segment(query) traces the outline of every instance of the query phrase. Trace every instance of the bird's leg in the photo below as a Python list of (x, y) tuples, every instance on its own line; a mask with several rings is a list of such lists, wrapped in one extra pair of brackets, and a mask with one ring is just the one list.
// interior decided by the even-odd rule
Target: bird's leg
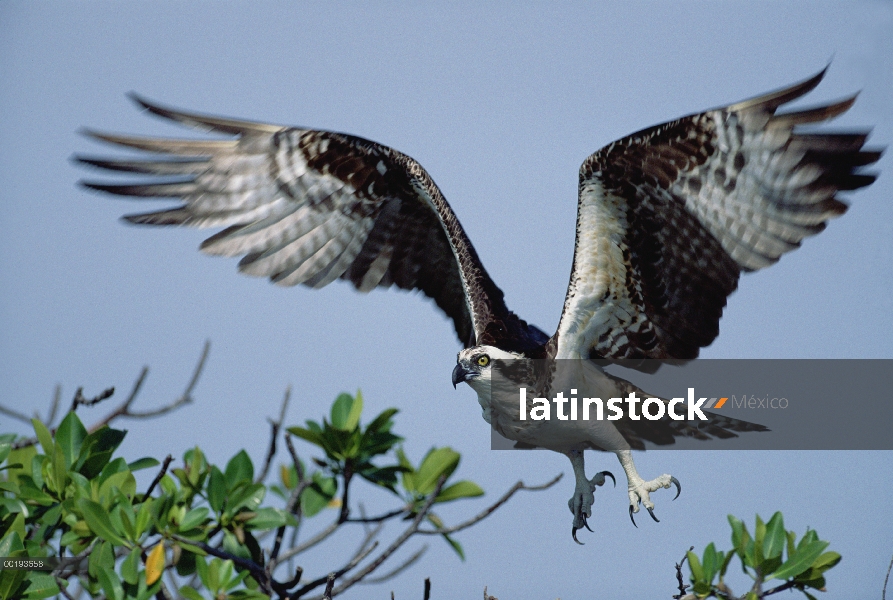
[(592, 531), (587, 524), (587, 520), (592, 514), (591, 508), (594, 501), (594, 492), (597, 486), (604, 485), (607, 476), (616, 482), (613, 475), (607, 471), (600, 472), (590, 479), (586, 479), (585, 472), (583, 450), (579, 449), (566, 453), (572, 464), (575, 478), (575, 491), (568, 503), (569, 508), (574, 516), (572, 534), (574, 541), (582, 545), (576, 537), (576, 531), (584, 527)]
[(628, 478), (628, 489), (630, 505), (629, 512), (631, 520), (636, 527), (633, 515), (638, 512), (640, 503), (646, 508), (654, 521), (659, 522), (653, 511), (654, 505), (650, 499), (650, 492), (663, 488), (669, 489), (673, 484), (678, 489), (674, 501), (681, 492), (681, 485), (676, 478), (668, 474), (664, 474), (650, 481), (644, 481), (638, 474), (630, 450), (617, 451), (618, 458)]

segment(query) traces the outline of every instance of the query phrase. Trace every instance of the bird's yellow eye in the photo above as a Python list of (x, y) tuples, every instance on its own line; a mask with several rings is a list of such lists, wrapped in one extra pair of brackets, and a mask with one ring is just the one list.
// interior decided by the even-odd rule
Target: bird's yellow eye
[(476, 361), (478, 365), (482, 367), (486, 367), (489, 363), (490, 362), (490, 358), (488, 355), (484, 354), (484, 355), (479, 356)]

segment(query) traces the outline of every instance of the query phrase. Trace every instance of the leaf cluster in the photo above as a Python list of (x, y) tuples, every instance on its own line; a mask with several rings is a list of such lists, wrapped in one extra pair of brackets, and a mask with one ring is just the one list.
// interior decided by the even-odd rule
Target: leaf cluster
[[(161, 577), (165, 572), (177, 574), (169, 582), (183, 598), (268, 598), (275, 594), (297, 598), (318, 586), (318, 580), (303, 582), (300, 568), (290, 582), (280, 583), (273, 578), (284, 533), (292, 529), (294, 541), (301, 523), (328, 508), (341, 506), (341, 514), (329, 531), (351, 521), (424, 518), (439, 528), (443, 523), (429, 511), (431, 504), (480, 495), (484, 492), (470, 481), (444, 484), (458, 466), (459, 454), (448, 448), (433, 448), (416, 467), (397, 446), (404, 439), (392, 432), (395, 409), (385, 410), (366, 425), (361, 425), (362, 395), (341, 394), (332, 405), (329, 418), (288, 430), (322, 450), (323, 456), (313, 460), (318, 468), (310, 472), (294, 452), (291, 466), (282, 465), (280, 484), (268, 486), (256, 479), (254, 463), (243, 449), (221, 468), (209, 462), (199, 447), (186, 451), (179, 466), (168, 471), (169, 457), (146, 492), (139, 491), (134, 471), (160, 465), (157, 459), (145, 458), (129, 463), (115, 454), (126, 433), (103, 424), (90, 433), (74, 411), (68, 413), (54, 432), (37, 419), (32, 420), (37, 442), (20, 444), (13, 435), (0, 435), (0, 556), (55, 559), (53, 571), (0, 570), (0, 598), (44, 598), (74, 590), (115, 600), (145, 600), (160, 593), (171, 594)], [(355, 475), (401, 498), (401, 507), (377, 519), (349, 519), (348, 490)], [(364, 542), (364, 550), (347, 565), (353, 569), (376, 545)], [(270, 505), (266, 502), (269, 488), (286, 501)], [(273, 550), (261, 546), (266, 536), (274, 536)], [(461, 556), (463, 550), (454, 539), (442, 534)], [(282, 555), (295, 556), (301, 548), (292, 548)], [(365, 575), (384, 561), (387, 555), (365, 571)], [(419, 532), (417, 521), (409, 535)]]
[[(753, 536), (741, 520), (731, 515), (728, 519), (732, 529), (732, 548), (725, 552), (716, 550), (714, 543), (709, 543), (701, 557), (690, 551), (686, 554), (691, 574), (692, 591), (697, 598), (717, 597), (730, 600), (736, 598), (724, 581), (731, 560), (736, 556), (740, 559), (742, 571), (753, 579), (754, 583), (743, 598), (753, 600), (785, 590), (792, 589), (801, 591), (810, 600), (815, 598), (808, 590), (824, 591), (825, 585), (824, 573), (839, 563), (841, 556), (836, 552), (826, 550), (830, 542), (820, 540), (815, 530), (809, 529), (798, 541), (796, 532), (785, 530), (782, 513), (776, 512), (767, 523), (757, 516)], [(782, 582), (772, 588), (764, 589), (766, 583), (775, 580)]]

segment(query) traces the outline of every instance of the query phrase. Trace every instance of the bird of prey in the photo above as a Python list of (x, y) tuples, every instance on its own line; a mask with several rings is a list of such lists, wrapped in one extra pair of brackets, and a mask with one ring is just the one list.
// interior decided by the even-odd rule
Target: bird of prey
[[(227, 139), (184, 140), (134, 137), (86, 131), (94, 139), (148, 152), (140, 159), (77, 157), (80, 162), (97, 168), (145, 175), (144, 181), (85, 184), (88, 188), (117, 195), (179, 199), (173, 208), (123, 217), (132, 224), (223, 228), (200, 244), (203, 253), (240, 257), (239, 271), (287, 286), (302, 284), (316, 289), (342, 278), (362, 292), (393, 286), (426, 294), (451, 319), (462, 347), (452, 374), (453, 383), (467, 382), (476, 392), (486, 420), (510, 439), (564, 453), (574, 466), (575, 491), (570, 501), (574, 536), (592, 515), (593, 493), (610, 473), (585, 477), (583, 449), (615, 451), (627, 476), (630, 518), (643, 504), (654, 518), (650, 493), (680, 483), (668, 474), (645, 482), (636, 470), (631, 453), (646, 441), (665, 444), (693, 432), (675, 421), (617, 421), (572, 431), (560, 429), (566, 421), (552, 421), (547, 429), (508, 427), (512, 409), (490, 399), (491, 361), (499, 359), (578, 359), (580, 376), (612, 398), (638, 388), (601, 370), (605, 360), (692, 359), (715, 339), (727, 296), (736, 289), (740, 273), (767, 267), (847, 210), (836, 194), (868, 186), (875, 178), (861, 168), (877, 161), (881, 151), (864, 149), (867, 132), (817, 132), (800, 126), (824, 122), (848, 110), (855, 97), (809, 109), (778, 113), (779, 107), (808, 93), (820, 83), (825, 70), (805, 81), (759, 97), (663, 123), (613, 142), (588, 157), (580, 167), (576, 241), (569, 284), (557, 331), (550, 336), (510, 311), (444, 196), (419, 163), (396, 150), (353, 135), (194, 114), (159, 106), (133, 94), (132, 98), (148, 112), (202, 131), (226, 135)], [(713, 415), (706, 430), (719, 438), (759, 427)]]

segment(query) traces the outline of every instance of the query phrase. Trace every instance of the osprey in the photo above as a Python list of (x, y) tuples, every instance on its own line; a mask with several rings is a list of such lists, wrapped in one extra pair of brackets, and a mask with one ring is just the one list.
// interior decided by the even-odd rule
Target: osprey
[[(181, 203), (167, 210), (124, 216), (132, 224), (224, 228), (201, 243), (203, 253), (240, 257), (239, 271), (287, 286), (302, 284), (316, 289), (342, 278), (362, 292), (391, 286), (423, 292), (451, 319), (463, 347), (452, 375), (453, 384), (466, 382), (476, 391), (486, 419), (513, 440), (565, 453), (574, 467), (575, 492), (568, 504), (574, 516), (572, 534), (588, 524), (595, 490), (611, 473), (585, 477), (583, 449), (592, 448), (615, 452), (627, 476), (630, 518), (643, 504), (655, 520), (650, 493), (680, 483), (667, 473), (647, 482), (638, 474), (631, 453), (646, 441), (665, 444), (682, 435), (702, 435), (667, 418), (642, 425), (626, 420), (570, 431), (555, 420), (549, 429), (504, 427), (506, 409), (490, 398), (491, 361), (498, 359), (578, 359), (581, 377), (604, 391), (606, 397), (623, 395), (638, 388), (604, 372), (599, 364), (624, 359), (692, 359), (715, 339), (727, 296), (736, 289), (740, 273), (767, 267), (847, 210), (836, 194), (869, 185), (876, 178), (860, 169), (879, 160), (880, 151), (863, 149), (868, 132), (824, 133), (801, 131), (799, 126), (826, 121), (848, 110), (856, 97), (806, 110), (778, 114), (776, 109), (816, 88), (825, 72), (782, 90), (645, 129), (614, 142), (588, 157), (580, 169), (575, 251), (568, 288), (557, 331), (550, 336), (509, 310), (450, 206), (427, 172), (413, 158), (378, 143), (347, 134), (206, 116), (161, 107), (132, 94), (137, 104), (154, 114), (200, 130), (233, 136), (216, 140), (154, 139), (86, 131), (94, 139), (152, 153), (144, 159), (77, 158), (82, 163), (104, 169), (152, 176), (138, 183), (83, 183), (87, 188), (124, 196), (178, 198)], [(706, 432), (720, 438), (734, 436), (734, 431), (760, 430), (760, 426), (711, 415)]]

